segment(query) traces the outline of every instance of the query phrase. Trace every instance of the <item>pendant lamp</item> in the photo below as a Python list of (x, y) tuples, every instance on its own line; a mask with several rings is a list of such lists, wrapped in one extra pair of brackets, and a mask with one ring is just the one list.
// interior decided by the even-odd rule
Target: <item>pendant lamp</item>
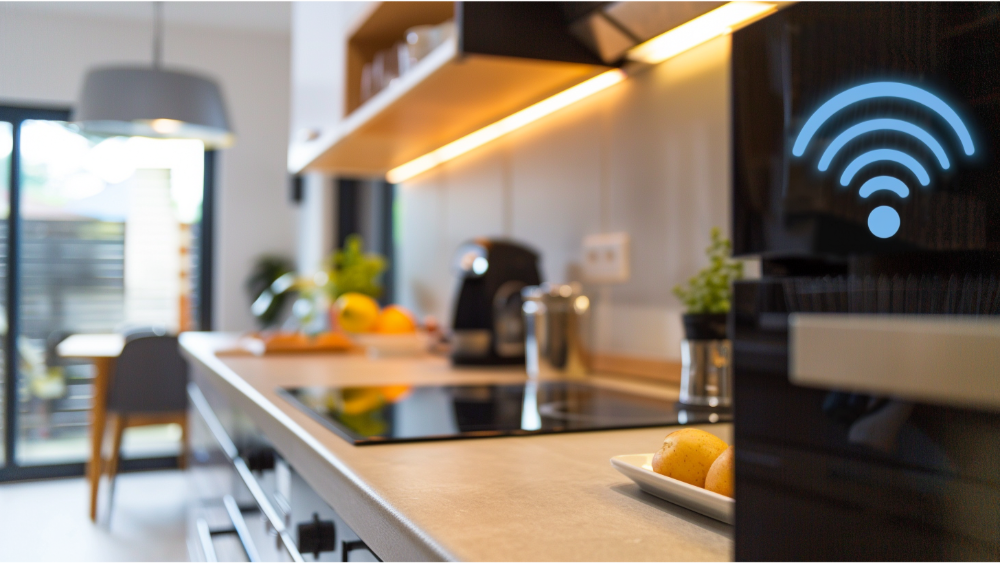
[(161, 69), (163, 34), (162, 2), (156, 2), (154, 16), (153, 67), (116, 66), (91, 69), (86, 76), (74, 119), (83, 132), (100, 135), (115, 135), (195, 139), (203, 141), (208, 149), (227, 148), (236, 140), (229, 125), (220, 89), (212, 79), (193, 74)]

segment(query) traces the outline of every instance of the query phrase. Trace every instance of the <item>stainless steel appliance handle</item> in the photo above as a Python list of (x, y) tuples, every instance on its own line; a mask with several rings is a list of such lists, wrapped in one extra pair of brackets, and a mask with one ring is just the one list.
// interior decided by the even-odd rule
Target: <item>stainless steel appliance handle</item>
[(213, 436), (220, 446), (227, 457), (231, 461), (238, 456), (238, 451), (235, 445), (229, 437), (221, 423), (215, 415), (200, 389), (193, 383), (188, 383), (188, 396), (196, 410), (201, 417), (205, 422)]
[(195, 384), (191, 383), (188, 386), (188, 394), (193, 406), (204, 421), (212, 434), (234, 466), (237, 472), (270, 525), (274, 529), (281, 544), (294, 562), (304, 562), (284, 522), (267, 498), (264, 492), (244, 460), (238, 454), (238, 450), (215, 415), (204, 396)]
[(249, 561), (253, 563), (260, 561), (259, 553), (254, 545), (241, 511), (234, 498), (230, 495), (224, 495), (223, 504), (232, 525), (231, 528), (218, 529), (212, 530), (205, 519), (201, 518), (196, 521), (196, 526), (199, 539), (207, 562), (218, 562), (218, 557), (214, 547), (213, 536), (235, 534), (241, 545)]
[(789, 377), (794, 384), (888, 395), (924, 402), (995, 409), (1000, 408), (1000, 387), (995, 382), (995, 374), (1000, 373), (1000, 319), (971, 316), (846, 314), (819, 314), (797, 313), (789, 316)]
[(202, 547), (205, 557), (206, 563), (217, 563), (218, 561), (217, 555), (213, 545), (212, 535), (207, 522), (205, 519), (198, 519), (196, 522), (196, 526), (198, 537)]
[(233, 525), (233, 528), (246, 554), (249, 561), (253, 563), (260, 561), (259, 555), (254, 545), (245, 521), (239, 508), (234, 498), (230, 495), (223, 496), (223, 503), (230, 519)]
[(276, 533), (282, 545), (294, 562), (304, 562), (297, 548), (282, 519), (267, 499), (264, 492), (241, 457), (237, 457), (233, 461), (235, 467), (259, 507)]

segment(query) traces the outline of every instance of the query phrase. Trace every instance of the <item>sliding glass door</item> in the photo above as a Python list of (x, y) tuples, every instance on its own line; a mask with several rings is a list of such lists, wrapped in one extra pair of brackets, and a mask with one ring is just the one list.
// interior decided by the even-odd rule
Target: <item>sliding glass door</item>
[(8, 259), (7, 251), (8, 229), (10, 210), (10, 194), (14, 141), (14, 127), (12, 121), (0, 121), (0, 330), (0, 382), (0, 430), (0, 468), (5, 467), (12, 451), (13, 437), (13, 428), (8, 423), (8, 397), (16, 394), (16, 387), (7, 373), (7, 337), (8, 328), (6, 320)]
[[(209, 257), (203, 236), (202, 209), (211, 158), (199, 141), (117, 137), (101, 138), (84, 135), (67, 122), (67, 113), (0, 107), (0, 149), (3, 195), (2, 267), (4, 344), (3, 457), (0, 479), (81, 474), (89, 453), (89, 414), (92, 403), (93, 366), (84, 361), (59, 357), (58, 344), (73, 334), (122, 332), (132, 328), (159, 327), (173, 333), (199, 328), (207, 282), (202, 259)], [(178, 453), (179, 428), (167, 426), (138, 429), (126, 434), (123, 457), (128, 460), (171, 457)]]

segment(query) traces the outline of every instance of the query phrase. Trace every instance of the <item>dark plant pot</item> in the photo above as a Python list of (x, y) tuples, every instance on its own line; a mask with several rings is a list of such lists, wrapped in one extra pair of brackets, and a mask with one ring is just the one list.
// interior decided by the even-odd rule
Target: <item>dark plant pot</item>
[(682, 316), (685, 332), (685, 336), (687, 340), (721, 340), (727, 338), (727, 319), (728, 315), (724, 313), (707, 313), (705, 314), (685, 314)]

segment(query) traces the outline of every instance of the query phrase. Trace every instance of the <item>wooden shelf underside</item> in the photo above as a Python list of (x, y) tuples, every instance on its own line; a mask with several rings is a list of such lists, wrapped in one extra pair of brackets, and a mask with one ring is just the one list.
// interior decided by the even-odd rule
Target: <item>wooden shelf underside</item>
[(337, 130), (292, 150), (289, 156), (289, 166), (292, 172), (313, 171), (361, 176), (380, 176), (389, 170), (451, 142), (600, 73), (607, 69), (594, 65), (470, 54), (459, 55), (455, 40), (442, 45), (423, 60), (410, 72), (351, 113)]

